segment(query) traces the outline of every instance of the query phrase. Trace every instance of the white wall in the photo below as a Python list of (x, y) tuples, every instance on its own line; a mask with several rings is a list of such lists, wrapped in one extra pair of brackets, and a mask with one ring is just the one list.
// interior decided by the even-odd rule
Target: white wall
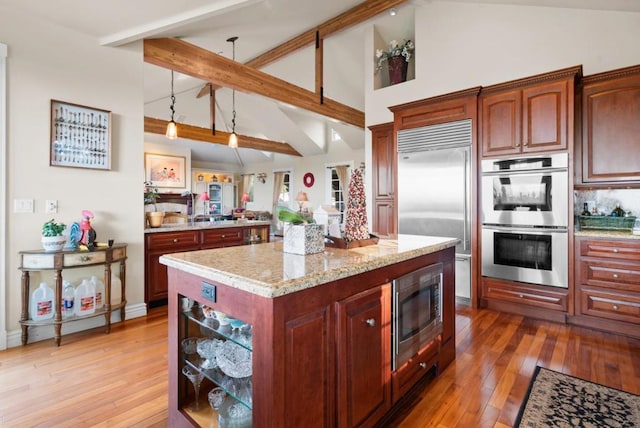
[[(41, 248), (40, 231), (42, 224), (53, 216), (59, 221), (69, 224), (80, 219), (81, 210), (90, 208), (96, 215), (92, 223), (99, 241), (111, 238), (128, 244), (127, 279), (128, 315), (145, 315), (144, 298), (143, 224), (142, 218), (143, 160), (143, 83), (141, 44), (125, 49), (99, 47), (98, 42), (29, 16), (17, 14), (8, 7), (0, 9), (0, 41), (8, 46), (7, 71), (8, 117), (7, 126), (8, 168), (7, 217), (7, 251), (6, 270), (2, 273), (6, 282), (7, 312), (0, 314), (6, 321), (9, 346), (19, 345), (20, 292), (19, 251)], [(112, 169), (108, 171), (49, 166), (50, 128), (50, 99), (59, 100), (112, 111)], [(13, 201), (17, 198), (34, 199), (35, 212), (26, 214), (13, 214)], [(44, 213), (45, 199), (57, 199), (59, 211), (56, 215)], [(53, 326), (29, 333), (34, 338), (52, 336)], [(82, 327), (83, 322), (63, 325), (63, 333), (73, 328)], [(41, 277), (53, 284), (53, 273), (49, 272)], [(38, 281), (38, 275), (33, 275), (32, 282)]]

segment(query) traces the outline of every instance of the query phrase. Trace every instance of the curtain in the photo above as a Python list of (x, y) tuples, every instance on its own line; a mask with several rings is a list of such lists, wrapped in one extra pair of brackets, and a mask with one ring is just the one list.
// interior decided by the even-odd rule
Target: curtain
[[(251, 195), (251, 189), (253, 182), (254, 174), (244, 174), (242, 177), (242, 187), (239, 200), (244, 193)], [(253, 198), (250, 199), (253, 200)]]
[(277, 218), (276, 208), (277, 208), (279, 201), (279, 197), (282, 190), (282, 185), (284, 180), (284, 176), (288, 172), (280, 171), (274, 173), (273, 195), (272, 206), (272, 226), (274, 229), (274, 231), (279, 231), (283, 228)]
[(348, 174), (349, 166), (342, 165), (335, 167), (336, 173), (341, 184), (343, 200), (344, 204), (344, 211), (346, 215), (346, 208), (348, 205)]

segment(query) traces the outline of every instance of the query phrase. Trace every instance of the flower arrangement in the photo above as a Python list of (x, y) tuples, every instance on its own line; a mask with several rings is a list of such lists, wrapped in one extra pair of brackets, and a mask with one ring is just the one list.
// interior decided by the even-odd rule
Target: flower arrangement
[(144, 192), (144, 203), (145, 205), (150, 204), (155, 204), (157, 200), (159, 197), (159, 195), (157, 187), (153, 186), (151, 182), (147, 181), (144, 182), (145, 187)]
[(406, 62), (408, 62), (415, 50), (415, 44), (410, 40), (406, 40), (400, 45), (396, 40), (392, 40), (389, 44), (388, 50), (377, 49), (375, 55), (377, 60), (376, 73), (380, 70), (385, 62), (392, 57), (403, 56)]

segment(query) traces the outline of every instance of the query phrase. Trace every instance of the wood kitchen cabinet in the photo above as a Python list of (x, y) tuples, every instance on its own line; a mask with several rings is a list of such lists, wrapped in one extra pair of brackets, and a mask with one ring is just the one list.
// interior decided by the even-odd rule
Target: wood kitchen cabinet
[(614, 239), (577, 236), (575, 242), (576, 248), (575, 252), (576, 256), (575, 272), (576, 284), (575, 316), (570, 318), (570, 322), (593, 328), (640, 337), (640, 239)]
[(389, 236), (397, 233), (396, 206), (396, 184), (397, 154), (393, 123), (387, 123), (369, 127), (372, 134), (372, 164), (373, 220), (372, 230), (374, 234), (383, 237)]
[(573, 141), (574, 93), (576, 79), (581, 75), (581, 65), (548, 73), (482, 88), (480, 95), (480, 142), (483, 157), (504, 156), (511, 156), (524, 154), (567, 150)]
[(338, 385), (337, 404), (338, 408), (339, 426), (350, 427), (371, 426), (391, 408), (391, 369), (390, 365), (391, 309), (391, 299), (390, 294), (391, 284), (387, 283), (347, 298), (337, 303), (337, 318), (338, 322), (337, 335)]
[(584, 77), (582, 81), (581, 120), (581, 138), (577, 138), (576, 159), (578, 163), (576, 167), (577, 183), (591, 186), (600, 184), (609, 186), (619, 184), (640, 186), (640, 65)]
[(156, 232), (145, 234), (145, 303), (153, 305), (165, 303), (168, 295), (167, 272), (166, 266), (159, 263), (159, 258), (164, 254), (217, 248), (263, 242), (269, 242), (269, 224), (251, 224), (242, 227), (202, 228), (178, 231)]

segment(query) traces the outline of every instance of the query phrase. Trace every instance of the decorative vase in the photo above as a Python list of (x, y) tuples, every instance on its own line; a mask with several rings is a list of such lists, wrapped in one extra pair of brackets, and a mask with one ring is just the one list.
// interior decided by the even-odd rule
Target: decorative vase
[(402, 55), (391, 57), (387, 58), (388, 65), (389, 77), (390, 85), (391, 85), (406, 81), (407, 73), (408, 63)]
[(146, 215), (147, 220), (149, 227), (154, 228), (160, 227), (162, 225), (164, 216), (164, 212), (161, 212), (155, 211), (153, 212), (147, 212)]
[(285, 223), (284, 227), (283, 246), (283, 252), (288, 253), (303, 255), (319, 253), (324, 251), (324, 229), (323, 225), (317, 224), (302, 224), (296, 225), (289, 223)]
[(47, 252), (61, 251), (63, 249), (67, 239), (65, 236), (55, 236), (49, 237), (43, 236), (41, 240), (44, 250)]

